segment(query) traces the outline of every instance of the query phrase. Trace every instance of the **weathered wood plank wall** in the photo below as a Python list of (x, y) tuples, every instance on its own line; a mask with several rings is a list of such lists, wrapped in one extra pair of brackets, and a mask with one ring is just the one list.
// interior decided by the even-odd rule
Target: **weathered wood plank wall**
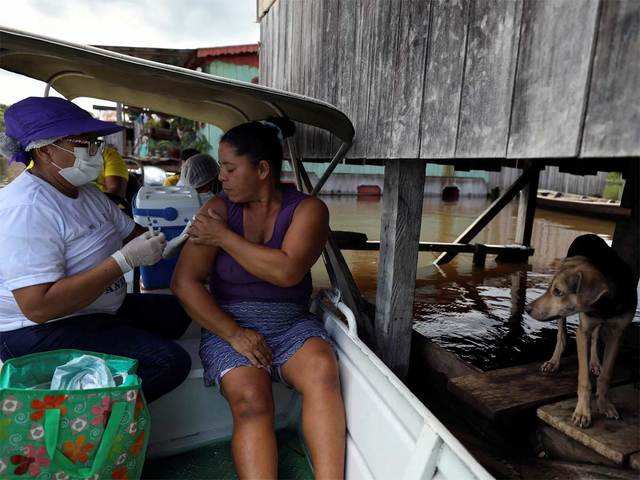
[[(329, 101), (347, 113), (354, 123), (357, 139), (348, 157), (352, 159), (453, 158), (550, 158), (584, 156), (639, 156), (640, 152), (640, 1), (632, 0), (277, 0), (261, 19), (260, 83)], [(338, 148), (334, 140), (316, 129), (306, 127), (302, 141), (307, 157), (325, 158)]]
[(592, 156), (605, 156), (615, 151), (615, 155), (637, 155), (640, 120), (640, 1), (607, 1), (602, 4), (601, 19), (598, 32), (598, 38), (594, 61), (588, 108), (585, 124), (582, 146), (582, 154)]
[(500, 0), (493, 2), (471, 2), (469, 15), (465, 67), (463, 79), (457, 132), (456, 157), (504, 157), (507, 149), (511, 104), (518, 46), (522, 3), (511, 0)]
[(508, 156), (513, 157), (573, 157), (578, 154), (585, 104), (587, 97), (590, 65), (599, 3), (593, 0), (556, 0), (534, 1), (525, 2), (522, 14), (520, 51), (515, 82)]

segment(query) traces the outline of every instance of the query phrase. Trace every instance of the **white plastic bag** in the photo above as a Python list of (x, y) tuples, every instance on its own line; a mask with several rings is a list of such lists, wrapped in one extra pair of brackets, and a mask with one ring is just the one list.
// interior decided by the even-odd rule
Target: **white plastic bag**
[(57, 367), (53, 375), (50, 388), (53, 390), (81, 390), (110, 387), (116, 387), (114, 379), (105, 361), (101, 358), (90, 355), (82, 355), (64, 364)]

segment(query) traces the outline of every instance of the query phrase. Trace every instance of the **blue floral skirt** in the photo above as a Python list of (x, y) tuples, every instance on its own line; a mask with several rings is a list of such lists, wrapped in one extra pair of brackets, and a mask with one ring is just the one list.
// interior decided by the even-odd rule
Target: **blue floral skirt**
[[(239, 326), (256, 330), (264, 337), (273, 357), (270, 375), (275, 380), (284, 382), (280, 369), (302, 346), (309, 338), (318, 337), (333, 345), (319, 317), (309, 312), (306, 306), (293, 303), (259, 302), (253, 301), (219, 305), (225, 312), (232, 316)], [(204, 368), (204, 380), (206, 386), (219, 385), (223, 375), (238, 366), (251, 366), (251, 362), (236, 350), (227, 342), (206, 329), (202, 329), (199, 354)]]

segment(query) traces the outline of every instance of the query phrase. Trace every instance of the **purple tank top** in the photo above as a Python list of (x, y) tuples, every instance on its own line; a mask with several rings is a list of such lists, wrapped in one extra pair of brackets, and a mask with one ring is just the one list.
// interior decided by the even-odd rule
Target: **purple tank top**
[[(245, 301), (285, 302), (308, 304), (312, 290), (311, 272), (307, 273), (299, 283), (291, 287), (280, 287), (260, 279), (248, 272), (234, 259), (225, 251), (221, 249), (218, 254), (211, 269), (209, 284), (211, 292), (219, 303), (235, 303)], [(281, 248), (286, 233), (291, 223), (295, 210), (299, 204), (309, 196), (288, 185), (283, 185), (282, 190), (282, 204), (281, 209), (276, 219), (272, 236), (264, 245), (271, 248)], [(228, 227), (237, 234), (244, 236), (243, 219), (243, 204), (232, 203), (223, 192), (221, 196), (224, 200), (227, 207), (227, 217)]]

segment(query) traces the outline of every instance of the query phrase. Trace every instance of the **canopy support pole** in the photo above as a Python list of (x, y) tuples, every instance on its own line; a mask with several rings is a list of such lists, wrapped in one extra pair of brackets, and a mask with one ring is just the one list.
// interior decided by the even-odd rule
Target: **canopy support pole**
[(68, 76), (78, 76), (88, 78), (95, 78), (91, 75), (87, 74), (80, 71), (62, 71), (53, 75), (48, 79), (43, 96), (48, 97), (52, 86), (54, 82), (61, 78)]
[(333, 172), (335, 168), (339, 163), (346, 155), (352, 144), (351, 142), (343, 142), (330, 163), (325, 170), (317, 183), (314, 187), (311, 193), (314, 196), (318, 194), (326, 182), (329, 177)]
[[(333, 286), (339, 289), (343, 301), (354, 313), (357, 322), (359, 334), (362, 340), (373, 348), (375, 345), (375, 340), (371, 316), (367, 311), (368, 302), (363, 299), (348, 266), (334, 237), (330, 230), (328, 240), (323, 253), (323, 258)], [(312, 184), (301, 160), (295, 156), (291, 159), (297, 164), (297, 168), (300, 174), (303, 190), (310, 194), (313, 190)]]
[(299, 191), (303, 191), (303, 186), (300, 174), (300, 171), (298, 161), (297, 152), (293, 138), (289, 137), (287, 140), (287, 144), (289, 152), (290, 159), (289, 161), (291, 166), (294, 173), (296, 186)]

